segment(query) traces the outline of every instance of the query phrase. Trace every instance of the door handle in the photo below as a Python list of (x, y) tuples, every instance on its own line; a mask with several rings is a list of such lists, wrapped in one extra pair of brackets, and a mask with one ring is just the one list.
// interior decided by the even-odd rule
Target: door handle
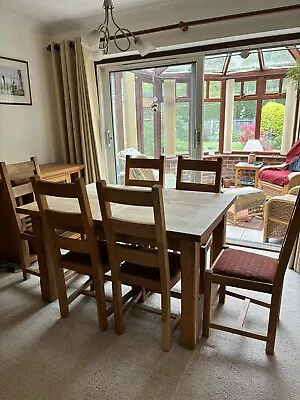
[(106, 131), (106, 139), (108, 147), (111, 147), (112, 139), (113, 139), (111, 133), (110, 135), (110, 131), (108, 128)]

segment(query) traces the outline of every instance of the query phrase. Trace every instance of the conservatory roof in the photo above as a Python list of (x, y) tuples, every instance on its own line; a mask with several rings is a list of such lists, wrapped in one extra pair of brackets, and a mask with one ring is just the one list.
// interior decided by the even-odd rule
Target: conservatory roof
[(213, 74), (224, 75), (241, 72), (254, 71), (264, 71), (270, 69), (277, 69), (288, 68), (294, 65), (295, 61), (296, 60), (300, 59), (300, 46), (289, 46), (285, 47), (281, 47), (258, 50), (254, 50), (228, 53), (224, 55), (216, 55), (205, 57), (204, 74)]

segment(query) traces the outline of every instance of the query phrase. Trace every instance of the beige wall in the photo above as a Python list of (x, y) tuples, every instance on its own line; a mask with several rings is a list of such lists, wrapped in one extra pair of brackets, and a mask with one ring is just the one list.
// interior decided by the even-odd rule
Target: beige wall
[(50, 37), (40, 32), (39, 27), (29, 21), (0, 12), (0, 56), (28, 61), (32, 96), (33, 106), (17, 105), (0, 105), (0, 161), (6, 161), (7, 163), (20, 162), (27, 159), (33, 155), (37, 156), (40, 163), (59, 161), (61, 157), (56, 120), (53, 87), (51, 80), (51, 58), (46, 50), (46, 46), (50, 41)]

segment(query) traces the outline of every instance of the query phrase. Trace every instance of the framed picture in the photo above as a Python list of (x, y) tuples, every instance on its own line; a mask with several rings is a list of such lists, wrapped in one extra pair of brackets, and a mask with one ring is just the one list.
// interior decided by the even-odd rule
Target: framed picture
[(25, 105), (32, 105), (31, 91), (29, 77), (28, 62), (19, 60), (2, 57), (0, 57), (0, 104)]

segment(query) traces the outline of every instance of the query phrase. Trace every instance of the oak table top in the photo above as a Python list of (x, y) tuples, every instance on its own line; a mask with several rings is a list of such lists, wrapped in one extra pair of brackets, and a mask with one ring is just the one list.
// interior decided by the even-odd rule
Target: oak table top
[[(207, 232), (215, 228), (226, 212), (235, 201), (236, 195), (227, 194), (225, 197), (221, 192), (220, 194), (178, 190), (172, 189), (163, 189), (167, 236), (173, 239), (183, 239), (201, 243), (207, 238)], [(139, 207), (123, 205), (112, 205), (112, 212), (117, 218), (122, 218), (122, 215), (131, 220), (137, 222), (153, 222), (152, 211), (147, 212), (144, 207)], [(76, 199), (65, 199), (49, 197), (48, 202), (50, 207), (59, 211), (72, 212), (78, 212), (80, 208)], [(88, 195), (91, 207), (93, 218), (96, 223), (102, 221), (95, 184), (91, 184), (87, 186)], [(17, 212), (36, 217), (39, 213), (37, 203), (33, 202), (17, 208)], [(129, 190), (135, 187), (125, 187)], [(143, 190), (151, 190), (144, 187)]]

